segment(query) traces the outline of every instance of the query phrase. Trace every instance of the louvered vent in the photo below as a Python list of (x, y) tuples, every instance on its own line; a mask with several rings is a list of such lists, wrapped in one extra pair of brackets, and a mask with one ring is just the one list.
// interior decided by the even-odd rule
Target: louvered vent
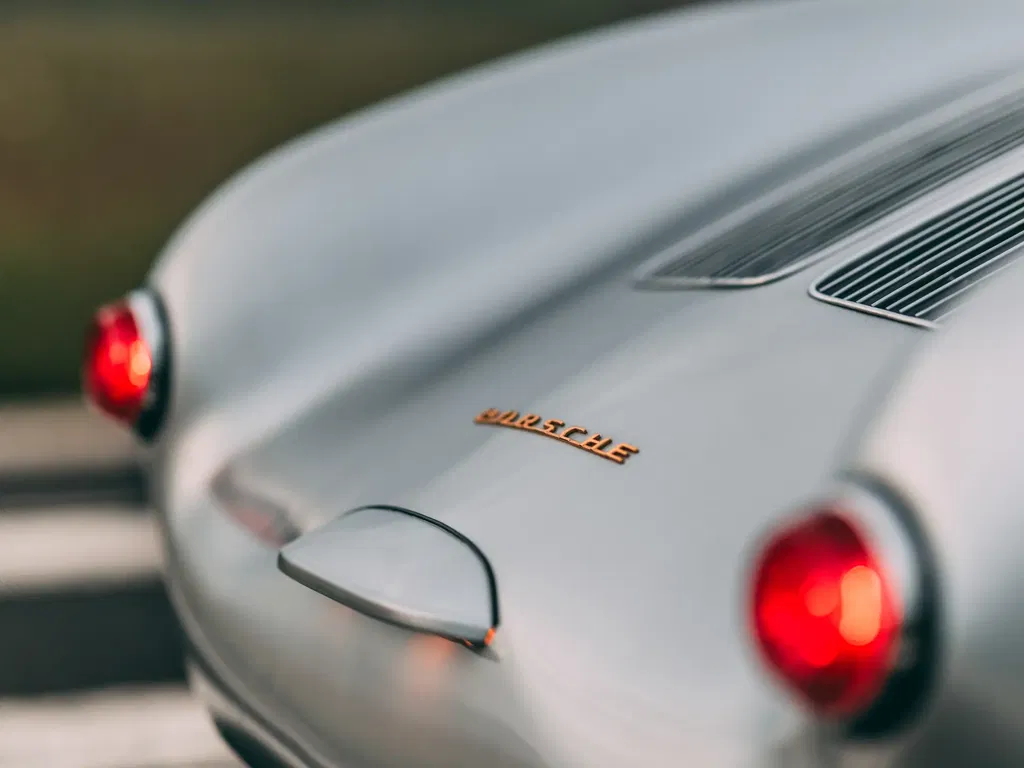
[(840, 267), (812, 286), (812, 295), (826, 301), (920, 325), (935, 325), (954, 310), (970, 289), (996, 273), (1021, 255), (1024, 244), (1024, 176), (1018, 176), (924, 224), (879, 248)]
[(1018, 93), (954, 123), (902, 142), (907, 149), (857, 161), (853, 168), (831, 175), (828, 181), (802, 190), (786, 201), (771, 206), (723, 234), (657, 266), (639, 279), (640, 286), (669, 288), (736, 287), (759, 285), (787, 275), (811, 263), (823, 250), (926, 193), (1024, 143), (1024, 98)]

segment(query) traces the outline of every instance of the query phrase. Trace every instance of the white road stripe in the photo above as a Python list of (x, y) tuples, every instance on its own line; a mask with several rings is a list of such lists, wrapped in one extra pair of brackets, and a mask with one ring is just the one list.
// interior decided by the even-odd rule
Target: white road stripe
[(71, 587), (113, 585), (154, 577), (160, 573), (162, 555), (155, 524), (150, 514), (130, 509), (69, 507), (50, 510), (42, 509), (14, 514), (0, 514), (0, 599), (9, 594), (29, 591), (65, 589)]
[(140, 449), (131, 434), (87, 407), (81, 399), (74, 398), (28, 404), (7, 404), (0, 406), (0, 471), (13, 471), (27, 469), (58, 469), (69, 465), (104, 466), (122, 463), (140, 455)]
[(239, 768), (240, 764), (220, 739), (201, 705), (182, 687), (155, 687), (119, 689), (84, 695), (39, 698), (34, 700), (0, 700), (0, 768), (170, 768)]

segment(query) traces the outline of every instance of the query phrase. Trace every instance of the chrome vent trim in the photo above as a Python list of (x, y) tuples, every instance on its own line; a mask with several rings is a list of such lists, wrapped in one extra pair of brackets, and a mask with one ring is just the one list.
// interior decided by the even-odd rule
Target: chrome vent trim
[(960, 100), (843, 157), (790, 186), (665, 251), (642, 268), (636, 281), (636, 287), (668, 290), (753, 287), (781, 279), (829, 255), (833, 247), (947, 183), (1024, 144), (1024, 79), (1016, 76), (968, 99)]
[(1024, 175), (1019, 174), (908, 231), (892, 241), (840, 266), (817, 281), (810, 290), (812, 296), (825, 302), (924, 327), (934, 327), (958, 308), (970, 289), (993, 276), (1016, 260), (1024, 251)]

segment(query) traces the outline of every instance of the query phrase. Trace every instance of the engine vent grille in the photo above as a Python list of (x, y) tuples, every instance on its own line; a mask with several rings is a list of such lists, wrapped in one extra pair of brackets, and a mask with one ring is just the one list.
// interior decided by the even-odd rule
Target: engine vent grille
[(848, 263), (822, 278), (810, 291), (817, 298), (847, 307), (923, 326), (933, 326), (954, 311), (969, 290), (1007, 266), (1021, 254), (1024, 243), (1024, 176), (1018, 176), (909, 231), (895, 240)]
[(755, 286), (779, 279), (809, 265), (825, 249), (919, 197), (1010, 150), (1024, 144), (1024, 99), (1018, 91), (947, 125), (898, 142), (907, 149), (882, 153), (848, 164), (855, 167), (829, 174), (828, 180), (804, 188), (792, 196), (763, 210), (730, 230), (683, 253), (658, 259), (658, 265), (641, 275), (637, 283), (642, 287), (675, 289)]

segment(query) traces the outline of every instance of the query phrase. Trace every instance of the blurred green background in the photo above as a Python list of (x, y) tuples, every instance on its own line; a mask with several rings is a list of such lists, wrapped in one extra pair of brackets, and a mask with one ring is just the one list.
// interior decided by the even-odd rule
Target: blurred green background
[(215, 186), (254, 157), (298, 133), (392, 94), (477, 62), (577, 31), (681, 3), (640, 0), (537, 0), (306, 2), (142, 2), (0, 2), (0, 398), (12, 399), (76, 391), (83, 329), (95, 306), (136, 286), (175, 227)]

